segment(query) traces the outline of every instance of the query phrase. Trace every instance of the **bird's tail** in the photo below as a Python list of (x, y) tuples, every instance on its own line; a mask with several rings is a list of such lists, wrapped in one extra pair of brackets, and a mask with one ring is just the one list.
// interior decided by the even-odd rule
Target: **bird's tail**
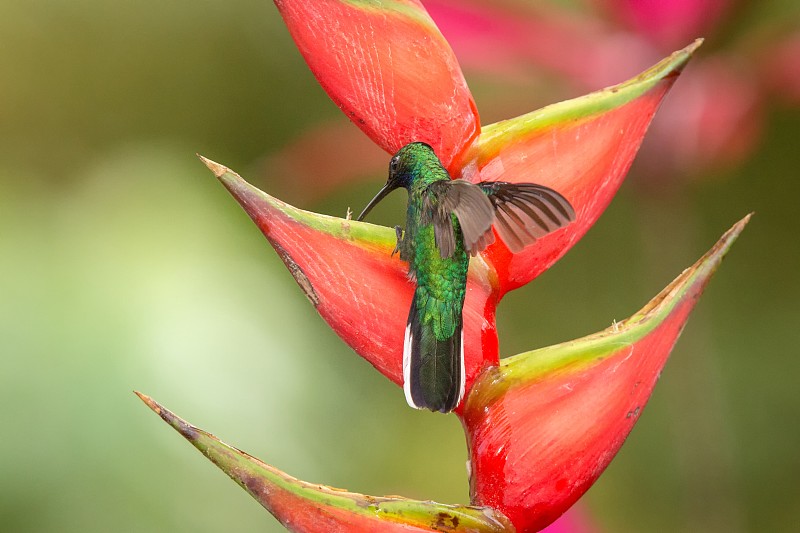
[(446, 413), (452, 411), (460, 402), (464, 394), (465, 380), (461, 308), (448, 311), (428, 313), (426, 308), (431, 301), (418, 291), (414, 295), (405, 332), (403, 359), (404, 381), (404, 390), (407, 402), (411, 407)]

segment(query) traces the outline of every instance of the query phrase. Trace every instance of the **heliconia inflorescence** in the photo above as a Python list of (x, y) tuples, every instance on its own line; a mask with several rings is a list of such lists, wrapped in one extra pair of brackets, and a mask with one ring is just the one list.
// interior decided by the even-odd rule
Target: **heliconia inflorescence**
[[(536, 183), (562, 194), (574, 208), (574, 221), (522, 248), (496, 240), (469, 261), (463, 312), (464, 397), (454, 406), (467, 434), (471, 475), (471, 506), (451, 506), (396, 497), (371, 497), (299, 481), (221, 442), (185, 422), (142, 394), (144, 401), (265, 506), (291, 531), (539, 531), (561, 515), (589, 488), (613, 458), (640, 415), (670, 351), (699, 295), (748, 219), (738, 222), (708, 253), (631, 318), (595, 335), (499, 360), (494, 310), (505, 293), (531, 281), (558, 260), (597, 220), (621, 184), (657, 107), (701, 41), (696, 42), (625, 83), (495, 124), (480, 126), (476, 108), (451, 49), (417, 0), (370, 1), (366, 0), (275, 0), (288, 28), (320, 84), (352, 121), (389, 154), (414, 141), (428, 144), (451, 177), (471, 182)], [(258, 190), (225, 166), (201, 157), (263, 232), (319, 314), (350, 347), (392, 381), (402, 386), (404, 333), (415, 285), (408, 277), (408, 264), (393, 252), (398, 240), (394, 229), (303, 211)]]

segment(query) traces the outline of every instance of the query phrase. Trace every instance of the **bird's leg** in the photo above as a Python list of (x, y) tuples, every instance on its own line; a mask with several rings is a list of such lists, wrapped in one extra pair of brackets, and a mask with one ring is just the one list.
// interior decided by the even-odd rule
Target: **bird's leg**
[(399, 253), (403, 240), (403, 234), (404, 232), (402, 227), (398, 225), (395, 226), (396, 240), (396, 246), (392, 252), (391, 257), (393, 257), (395, 253)]

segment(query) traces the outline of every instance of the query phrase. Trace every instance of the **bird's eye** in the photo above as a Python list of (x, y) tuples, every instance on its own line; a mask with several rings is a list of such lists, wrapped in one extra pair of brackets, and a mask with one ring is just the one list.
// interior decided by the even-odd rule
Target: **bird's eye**
[(393, 157), (390, 162), (389, 169), (390, 174), (397, 172), (399, 165), (399, 160), (397, 157)]

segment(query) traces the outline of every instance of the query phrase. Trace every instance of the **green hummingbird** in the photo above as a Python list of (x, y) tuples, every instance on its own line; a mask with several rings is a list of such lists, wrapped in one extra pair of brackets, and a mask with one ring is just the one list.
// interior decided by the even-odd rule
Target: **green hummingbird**
[(429, 145), (421, 142), (413, 142), (401, 148), (390, 161), (388, 181), (358, 216), (359, 222), (390, 192), (401, 187), (408, 190), (406, 227), (395, 226), (397, 244), (393, 254), (399, 251), (401, 259), (409, 264), (409, 278), (416, 283), (404, 337), (403, 362), (404, 390), (407, 402), (411, 407), (447, 413), (460, 403), (465, 391), (465, 381), (462, 318), (469, 259), (495, 241), (492, 226), (512, 252), (518, 252), (537, 239), (570, 223), (576, 217), (571, 204), (559, 193), (549, 188), (531, 183), (483, 182), (475, 184), (459, 179), (453, 180)]

